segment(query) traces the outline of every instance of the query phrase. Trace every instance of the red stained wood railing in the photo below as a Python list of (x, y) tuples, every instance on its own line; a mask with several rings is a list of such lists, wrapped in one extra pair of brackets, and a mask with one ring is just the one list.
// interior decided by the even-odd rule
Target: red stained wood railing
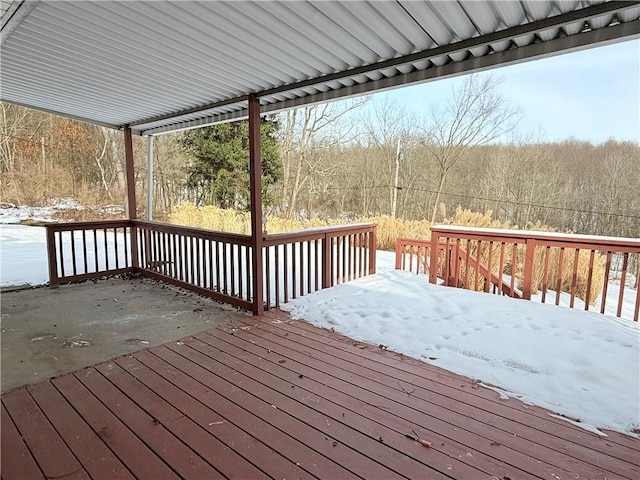
[(51, 286), (124, 273), (132, 272), (130, 235), (131, 225), (128, 220), (116, 220), (112, 221), (78, 222), (58, 224), (50, 224), (46, 226), (49, 277)]
[(263, 239), (264, 287), (265, 308), (270, 309), (306, 294), (375, 273), (376, 235), (376, 226), (372, 224), (359, 224), (307, 230), (267, 236)]
[[(640, 304), (637, 282), (629, 271), (632, 255), (636, 262), (640, 261), (640, 239), (575, 235), (529, 231), (485, 229), (453, 226), (436, 226), (432, 228), (431, 241), (399, 238), (396, 245), (396, 268), (429, 275), (430, 282), (527, 299), (536, 293), (543, 304), (550, 300), (557, 305), (562, 303), (571, 308), (593, 309), (605, 313), (638, 321)], [(609, 284), (613, 281), (618, 284), (618, 294), (611, 296)], [(630, 296), (632, 307), (625, 312), (623, 306)]]
[(253, 267), (251, 260), (251, 236), (221, 232), (141, 220), (136, 220), (132, 222), (135, 227), (138, 243), (138, 271), (147, 276), (173, 284), (239, 307), (251, 310), (253, 298), (251, 275)]
[[(50, 282), (52, 286), (95, 278), (133, 272), (173, 284), (251, 311), (254, 299), (252, 281), (254, 273), (251, 240), (250, 236), (201, 229), (141, 220), (119, 220), (103, 222), (83, 222), (47, 225), (47, 236)], [(263, 299), (267, 309), (317, 290), (355, 279), (375, 272), (376, 228), (374, 224), (361, 224), (302, 231), (268, 236), (263, 239)], [(132, 252), (132, 244), (138, 250)]]

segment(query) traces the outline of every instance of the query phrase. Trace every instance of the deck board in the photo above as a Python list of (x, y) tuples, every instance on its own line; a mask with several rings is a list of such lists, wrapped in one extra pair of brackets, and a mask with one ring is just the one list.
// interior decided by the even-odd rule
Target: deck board
[(30, 396), (26, 389), (9, 392), (2, 396), (2, 402), (12, 418), (14, 423), (46, 478), (88, 479), (89, 476), (51, 424), (45, 415)]
[[(549, 416), (547, 410), (520, 402), (496, 402), (496, 394), (488, 389), (478, 388), (468, 391), (468, 379), (442, 369), (395, 352), (382, 351), (373, 346), (353, 340), (325, 329), (318, 328), (306, 322), (290, 322), (280, 314), (271, 311), (259, 318), (255, 318), (255, 324), (260, 321), (267, 324), (272, 328), (283, 328), (287, 331), (300, 332), (304, 338), (315, 339), (323, 345), (332, 347), (340, 351), (337, 356), (341, 358), (350, 359), (355, 363), (365, 360), (371, 365), (373, 370), (391, 372), (392, 375), (400, 375), (415, 386), (425, 381), (437, 383), (440, 393), (450, 398), (461, 399), (473, 405), (480, 406), (491, 412), (503, 417), (522, 420), (526, 418), (525, 424), (534, 424), (538, 430), (545, 432), (552, 428), (556, 436), (635, 464), (640, 467), (640, 459), (637, 454), (637, 439), (615, 432), (607, 431), (608, 439), (604, 444), (598, 436), (583, 436), (584, 430), (561, 420)], [(370, 355), (372, 349), (377, 351), (379, 355)]]
[[(331, 388), (335, 388), (355, 398), (366, 398), (368, 403), (394, 411), (404, 425), (404, 432), (409, 431), (412, 424), (421, 435), (419, 426), (425, 429), (425, 437), (435, 440), (434, 450), (442, 450), (448, 455), (464, 459), (471, 458), (474, 466), (479, 467), (486, 473), (496, 472), (496, 465), (491, 466), (491, 457), (496, 455), (513, 466), (515, 471), (504, 471), (506, 465), (500, 465), (502, 475), (526, 478), (525, 471), (551, 479), (558, 469), (591, 477), (594, 472), (594, 468), (583, 468), (583, 462), (575, 462), (572, 457), (550, 450), (540, 454), (536, 450), (545, 449), (542, 443), (535, 443), (521, 438), (525, 427), (517, 424), (514, 432), (492, 428), (490, 438), (486, 436), (487, 426), (475, 420), (473, 416), (464, 417), (455, 411), (456, 405), (449, 409), (430, 400), (426, 402), (417, 397), (415, 389), (408, 390), (396, 379), (390, 379), (389, 383), (394, 383), (393, 387), (372, 382), (376, 372), (366, 371), (359, 365), (347, 365), (328, 355), (322, 357), (319, 352), (303, 346), (301, 352), (288, 348), (294, 344), (287, 336), (286, 347), (277, 344), (279, 338), (269, 339), (270, 353), (265, 357), (286, 355), (288, 368), (295, 368), (291, 360), (306, 364), (305, 376), (318, 379)], [(332, 371), (338, 363), (340, 371), (352, 373), (347, 384), (314, 368), (323, 365), (323, 360), (332, 367), (325, 370)], [(263, 342), (263, 333), (249, 341), (248, 349), (258, 347)], [(252, 335), (251, 330), (239, 330), (232, 338)], [(427, 412), (420, 411), (425, 404), (429, 407)], [(540, 458), (553, 462), (547, 465)], [(371, 419), (379, 418), (377, 411)]]
[[(547, 411), (512, 399), (502, 402), (494, 392), (481, 388), (472, 380), (376, 346), (367, 345), (290, 318), (276, 309), (260, 317), (247, 317), (191, 336), (28, 387), (13, 390), (2, 396), (2, 478), (231, 478), (235, 479), (284, 478), (364, 478), (379, 479), (405, 478), (594, 479), (617, 478), (633, 480), (640, 478), (640, 440), (611, 431), (603, 438), (548, 415)], [(429, 449), (405, 437), (413, 430), (433, 444)]]
[(69, 448), (91, 477), (95, 479), (113, 480), (134, 478), (130, 471), (125, 467), (111, 451), (92, 431), (86, 423), (75, 411), (71, 406), (53, 386), (50, 382), (42, 382), (28, 388), (28, 391), (39, 407), (66, 443)]
[[(398, 375), (397, 369), (369, 369), (357, 363), (351, 363), (342, 356), (335, 355), (324, 342), (315, 342), (304, 336), (296, 334), (288, 325), (280, 324), (266, 325), (262, 322), (246, 320), (245, 329), (235, 332), (235, 337), (252, 335), (251, 328), (260, 328), (266, 331), (251, 341), (258, 345), (268, 340), (268, 345), (279, 344), (283, 350), (296, 349), (297, 358), (309, 365), (320, 365), (324, 362), (334, 368), (351, 373), (350, 382), (359, 385), (364, 389), (373, 387), (375, 391), (361, 393), (369, 397), (384, 393), (384, 398), (418, 410), (426, 401), (431, 407), (429, 414), (449, 423), (455, 427), (463, 424), (466, 432), (471, 431), (481, 436), (488, 431), (492, 432), (490, 442), (494, 446), (485, 451), (490, 454), (494, 452), (496, 442), (503, 446), (511, 447), (534, 458), (538, 457), (547, 461), (553, 460), (556, 467), (568, 468), (575, 474), (594, 475), (591, 468), (584, 469), (582, 463), (594, 460), (592, 451), (580, 445), (558, 439), (547, 431), (552, 424), (544, 424), (545, 431), (531, 428), (530, 418), (520, 413), (520, 423), (495, 414), (509, 402), (494, 401), (484, 410), (455, 399), (453, 395), (445, 396), (438, 393), (439, 387), (434, 390), (427, 389), (431, 382), (406, 382), (407, 378)], [(609, 471), (622, 475), (628, 474), (618, 460), (625, 459), (637, 466), (638, 454), (613, 444), (597, 460), (596, 466), (607, 467)], [(280, 330), (289, 336), (278, 335), (269, 330)], [(584, 429), (577, 434), (583, 437)], [(469, 379), (462, 379), (467, 385)], [(476, 448), (480, 445), (474, 441)]]
[(6, 478), (15, 478), (44, 479), (44, 476), (23, 440), (23, 439), (8, 414), (3, 404), (1, 407), (1, 468), (2, 476)]
[(54, 379), (51, 382), (91, 428), (95, 435), (108, 446), (137, 478), (159, 478), (166, 479), (179, 478), (177, 474), (124, 424), (111, 412), (71, 373)]

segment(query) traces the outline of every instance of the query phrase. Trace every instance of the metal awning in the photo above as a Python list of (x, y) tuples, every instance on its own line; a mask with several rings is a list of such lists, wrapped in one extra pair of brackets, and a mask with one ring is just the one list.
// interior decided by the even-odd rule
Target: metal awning
[(640, 2), (548, 1), (278, 1), (68, 1), (2, 0), (1, 100), (115, 128), (130, 125), (135, 133), (149, 135), (247, 117), (247, 94), (258, 94), (264, 113), (520, 62), (569, 51), (640, 37)]

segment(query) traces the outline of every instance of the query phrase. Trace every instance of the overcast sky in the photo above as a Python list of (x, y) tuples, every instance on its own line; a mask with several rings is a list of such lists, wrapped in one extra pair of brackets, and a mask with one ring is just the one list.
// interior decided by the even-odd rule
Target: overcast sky
[[(563, 140), (570, 137), (600, 143), (610, 138), (640, 142), (640, 40), (635, 40), (496, 69), (483, 74), (497, 75), (503, 80), (501, 86), (503, 96), (520, 108), (523, 114), (518, 133), (525, 135), (534, 133), (534, 140), (552, 141)], [(377, 95), (387, 95), (419, 114), (423, 115), (430, 111), (430, 105), (439, 99), (450, 97), (451, 89), (463, 82), (463, 77), (397, 89)]]

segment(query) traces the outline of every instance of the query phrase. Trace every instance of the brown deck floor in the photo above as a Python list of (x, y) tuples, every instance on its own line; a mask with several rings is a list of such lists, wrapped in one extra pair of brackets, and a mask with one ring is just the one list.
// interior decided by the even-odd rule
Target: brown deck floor
[[(548, 415), (546, 411), (514, 400), (500, 401), (495, 393), (479, 387), (471, 380), (374, 346), (365, 345), (299, 321), (293, 321), (278, 311), (228, 324), (188, 337), (2, 395), (2, 479), (61, 478), (213, 478), (442, 479), (585, 479), (640, 478), (640, 441), (610, 431), (608, 437), (599, 437)], [(414, 430), (433, 445), (429, 449), (405, 437)]]

